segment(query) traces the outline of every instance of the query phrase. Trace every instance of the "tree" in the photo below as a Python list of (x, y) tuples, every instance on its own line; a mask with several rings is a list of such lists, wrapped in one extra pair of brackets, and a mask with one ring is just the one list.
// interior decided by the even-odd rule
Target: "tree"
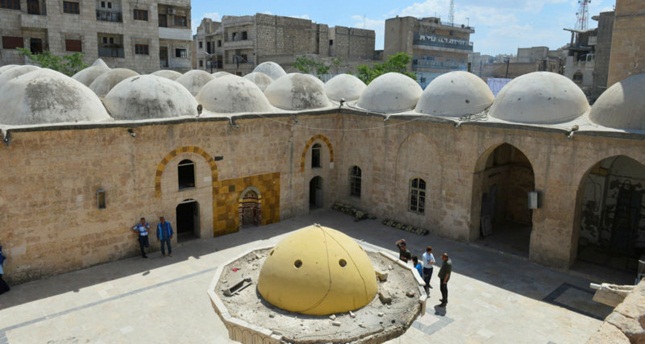
[(407, 71), (407, 67), (411, 60), (411, 56), (406, 53), (402, 52), (390, 56), (382, 63), (378, 63), (371, 66), (367, 65), (360, 65), (356, 68), (358, 72), (357, 77), (367, 84), (379, 76), (391, 72), (397, 72), (408, 76), (416, 81), (416, 74)]
[(313, 74), (319, 78), (323, 75), (329, 72), (330, 67), (323, 63), (312, 58), (303, 55), (297, 57), (293, 65), (297, 69), (302, 73), (309, 74)]
[(83, 60), (83, 54), (78, 52), (69, 55), (59, 56), (54, 55), (49, 51), (45, 51), (36, 55), (29, 50), (24, 48), (18, 48), (21, 54), (29, 58), (35, 64), (43, 68), (47, 68), (58, 71), (69, 76), (71, 76), (88, 66)]

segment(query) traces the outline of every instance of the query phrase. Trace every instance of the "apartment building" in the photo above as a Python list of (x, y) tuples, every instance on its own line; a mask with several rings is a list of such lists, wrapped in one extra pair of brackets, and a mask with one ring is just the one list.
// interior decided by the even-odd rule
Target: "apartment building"
[(325, 24), (319, 24), (307, 19), (261, 14), (245, 16), (224, 16), (221, 22), (215, 22), (210, 19), (203, 19), (195, 36), (196, 68), (217, 71), (225, 71), (240, 75), (248, 74), (260, 63), (270, 61), (278, 63), (287, 71), (293, 70), (292, 65), (297, 57), (303, 55), (313, 55), (323, 60), (336, 57), (342, 60), (345, 66), (362, 63), (368, 63), (375, 58), (375, 32), (370, 30), (337, 26), (332, 28)]
[(468, 69), (468, 55), (473, 52), (473, 46), (469, 36), (475, 32), (474, 28), (469, 26), (451, 23), (443, 23), (440, 18), (433, 17), (421, 18), (397, 16), (386, 20), (385, 31), (384, 58), (400, 52), (405, 52), (412, 56), (411, 71), (417, 74), (417, 80), (422, 87), (426, 86), (435, 78), (444, 73), (460, 70), (464, 71)]
[(25, 59), (16, 48), (26, 48), (36, 53), (48, 50), (57, 56), (82, 51), (86, 63), (91, 63), (98, 58), (103, 59), (111, 68), (128, 68), (141, 73), (148, 73), (161, 69), (170, 69), (182, 71), (191, 69), (191, 46), (192, 38), (190, 26), (191, 19), (190, 0), (166, 0), (162, 2), (143, 0), (134, 2), (118, 0), (107, 1), (103, 0), (88, 1), (72, 0), (0, 0), (0, 65), (15, 64), (25, 64)]

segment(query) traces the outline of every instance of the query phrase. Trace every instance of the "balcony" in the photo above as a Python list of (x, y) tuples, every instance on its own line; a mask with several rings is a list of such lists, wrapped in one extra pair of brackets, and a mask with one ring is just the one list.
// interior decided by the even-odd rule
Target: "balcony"
[(233, 41), (228, 41), (224, 42), (224, 47), (227, 49), (253, 49), (254, 45), (254, 41), (252, 40), (235, 40)]
[(121, 47), (99, 47), (99, 57), (109, 57), (120, 58), (124, 58), (124, 49)]
[(175, 28), (159, 27), (159, 39), (178, 40), (188, 41), (192, 41), (192, 33), (190, 28), (183, 28), (181, 29)]
[(47, 16), (43, 15), (21, 13), (21, 27), (26, 28), (34, 28), (47, 29)]
[(120, 12), (111, 11), (103, 10), (96, 10), (96, 19), (100, 21), (117, 22), (122, 22), (122, 13)]

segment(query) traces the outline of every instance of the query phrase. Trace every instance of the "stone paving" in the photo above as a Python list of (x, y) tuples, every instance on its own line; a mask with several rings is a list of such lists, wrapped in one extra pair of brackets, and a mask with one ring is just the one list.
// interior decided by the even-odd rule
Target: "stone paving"
[(611, 308), (593, 302), (589, 282), (616, 282), (551, 269), (529, 262), (525, 258), (513, 256), (480, 246), (457, 242), (434, 236), (418, 236), (381, 225), (378, 220), (353, 221), (352, 217), (330, 210), (318, 210), (309, 215), (212, 239), (187, 241), (173, 248), (173, 257), (162, 257), (159, 252), (151, 252), (148, 259), (135, 257), (16, 286), (8, 293), (0, 295), (0, 344), (43, 343), (229, 343), (227, 331), (211, 307), (206, 291), (217, 266), (252, 248), (274, 244), (287, 232), (316, 223), (340, 230), (374, 249), (394, 251), (394, 240), (405, 238), (412, 253), (420, 255), (426, 245), (432, 244), (436, 256), (445, 251), (449, 253), (453, 261), (453, 275), (449, 284), (449, 303), (447, 308), (436, 307), (440, 296), (436, 267), (426, 314), (418, 319), (404, 335), (387, 343), (583, 343), (596, 331)]

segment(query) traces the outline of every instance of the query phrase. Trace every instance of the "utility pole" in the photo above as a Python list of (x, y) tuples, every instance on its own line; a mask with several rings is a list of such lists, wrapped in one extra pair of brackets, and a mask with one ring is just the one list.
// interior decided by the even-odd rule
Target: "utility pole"
[(454, 16), (454, 0), (451, 0), (450, 3), (449, 16), (449, 20), (451, 24), (453, 24), (455, 23)]
[(577, 19), (575, 27), (575, 29), (580, 31), (584, 31), (588, 29), (588, 18), (589, 20), (588, 4), (592, 1), (590, 0), (580, 0), (578, 1), (579, 5), (578, 11), (576, 14)]

